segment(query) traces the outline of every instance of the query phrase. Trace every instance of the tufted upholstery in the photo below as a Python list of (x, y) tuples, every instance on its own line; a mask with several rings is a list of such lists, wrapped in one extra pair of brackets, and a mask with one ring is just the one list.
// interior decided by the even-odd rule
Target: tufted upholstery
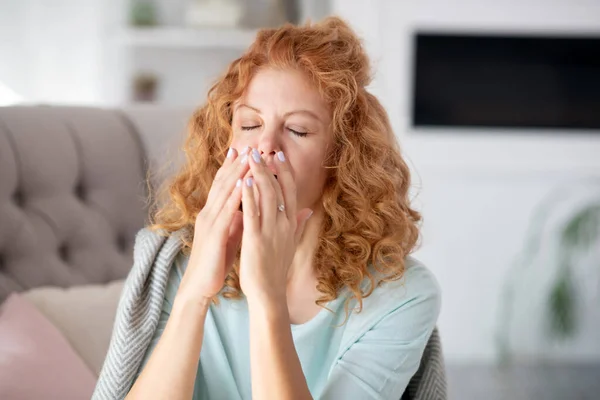
[(151, 159), (146, 149), (151, 148), (157, 155), (164, 141), (185, 126), (185, 112), (172, 113), (170, 122), (156, 125), (147, 122), (158, 115), (152, 111), (125, 111), (79, 107), (22, 106), (0, 108), (0, 303), (10, 292), (48, 285), (64, 287), (88, 283), (102, 283), (125, 277), (132, 265), (133, 242), (136, 233), (147, 221), (145, 176)]

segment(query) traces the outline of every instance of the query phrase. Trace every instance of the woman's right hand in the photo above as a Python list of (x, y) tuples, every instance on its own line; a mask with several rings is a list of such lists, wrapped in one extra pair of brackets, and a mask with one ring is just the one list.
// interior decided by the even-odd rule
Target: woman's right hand
[(196, 218), (192, 248), (187, 267), (178, 290), (178, 295), (185, 293), (185, 296), (198, 300), (209, 300), (222, 289), (225, 279), (231, 270), (236, 253), (241, 243), (242, 233), (242, 214), (239, 210), (241, 202), (242, 188), (237, 186), (238, 180), (243, 179), (249, 169), (249, 163), (244, 158), (247, 154), (248, 148), (244, 149), (238, 156), (236, 149), (231, 148), (228, 156), (216, 175), (212, 185), (205, 205)]

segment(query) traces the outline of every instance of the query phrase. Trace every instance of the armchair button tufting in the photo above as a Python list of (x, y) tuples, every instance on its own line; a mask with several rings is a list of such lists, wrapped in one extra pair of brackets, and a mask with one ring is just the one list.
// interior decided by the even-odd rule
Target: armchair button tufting
[(119, 234), (118, 236), (117, 234), (117, 240), (116, 245), (117, 243), (117, 247), (121, 252), (125, 252), (126, 248), (126, 240), (124, 236), (124, 235)]
[(60, 258), (65, 261), (68, 259), (69, 253), (68, 246), (65, 244), (61, 244), (58, 249), (58, 253)]
[(85, 200), (86, 195), (86, 191), (82, 182), (81, 182), (77, 184), (75, 188), (75, 194), (79, 199), (84, 200)]
[(25, 203), (25, 198), (23, 192), (20, 190), (18, 190), (13, 193), (13, 200), (16, 205), (20, 207), (23, 207)]

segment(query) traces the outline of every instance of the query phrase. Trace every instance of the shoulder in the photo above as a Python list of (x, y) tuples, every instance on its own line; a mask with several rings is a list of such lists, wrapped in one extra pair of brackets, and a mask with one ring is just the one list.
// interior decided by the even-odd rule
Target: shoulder
[[(401, 279), (389, 282), (383, 282), (375, 288), (370, 296), (363, 299), (363, 306), (360, 312), (354, 311), (348, 320), (349, 335), (360, 335), (385, 321), (386, 324), (397, 325), (399, 329), (414, 329), (424, 332), (431, 332), (435, 326), (441, 309), (441, 288), (434, 274), (420, 261), (410, 256), (406, 258), (405, 271)], [(356, 309), (356, 301), (353, 301), (354, 308)]]
[(379, 289), (384, 293), (392, 298), (405, 301), (409, 299), (416, 300), (430, 300), (439, 307), (441, 306), (441, 289), (436, 277), (430, 269), (420, 261), (411, 256), (406, 257), (405, 271), (403, 276), (400, 280), (383, 284)]
[[(441, 288), (434, 274), (422, 262), (411, 256), (405, 258), (405, 270), (403, 276), (398, 280), (386, 282), (382, 282), (374, 289), (372, 294), (368, 298), (364, 299), (366, 313), (383, 313), (387, 311), (391, 311), (405, 304), (419, 302), (426, 302), (435, 309), (441, 308)], [(367, 307), (367, 302), (371, 305), (376, 302), (379, 307)]]
[(403, 392), (418, 369), (425, 349), (437, 322), (441, 303), (441, 292), (437, 281), (433, 274), (424, 264), (412, 257), (406, 257), (405, 262), (405, 271), (401, 279), (378, 285), (369, 296), (364, 299), (362, 311), (351, 315), (348, 319), (340, 347), (336, 356), (337, 361), (330, 373), (330, 384), (327, 389), (327, 395), (332, 398), (392, 398)]

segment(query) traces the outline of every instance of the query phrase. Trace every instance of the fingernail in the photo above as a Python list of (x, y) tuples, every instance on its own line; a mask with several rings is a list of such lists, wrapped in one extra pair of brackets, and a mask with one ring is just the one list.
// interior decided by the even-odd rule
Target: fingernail
[(250, 146), (246, 146), (242, 151), (240, 154), (247, 154), (250, 148)]
[(251, 187), (253, 183), (253, 178), (251, 177), (249, 178), (247, 178), (246, 181), (246, 185), (249, 187)]
[(260, 163), (261, 162), (261, 158), (259, 153), (257, 149), (253, 149), (252, 152), (252, 156), (254, 160), (256, 163)]
[(236, 187), (240, 187), (242, 183), (242, 179), (238, 179), (236, 182)]
[(306, 218), (307, 221), (313, 214), (313, 211), (311, 209), (311, 211)]
[(247, 154), (244, 154), (241, 160), (241, 164), (245, 164), (246, 163), (248, 158)]
[(230, 158), (232, 157), (234, 153), (234, 149), (231, 147), (230, 147), (227, 153), (227, 156), (225, 157)]
[(277, 154), (278, 159), (282, 162), (285, 162), (286, 159), (283, 152), (281, 151), (280, 150)]

